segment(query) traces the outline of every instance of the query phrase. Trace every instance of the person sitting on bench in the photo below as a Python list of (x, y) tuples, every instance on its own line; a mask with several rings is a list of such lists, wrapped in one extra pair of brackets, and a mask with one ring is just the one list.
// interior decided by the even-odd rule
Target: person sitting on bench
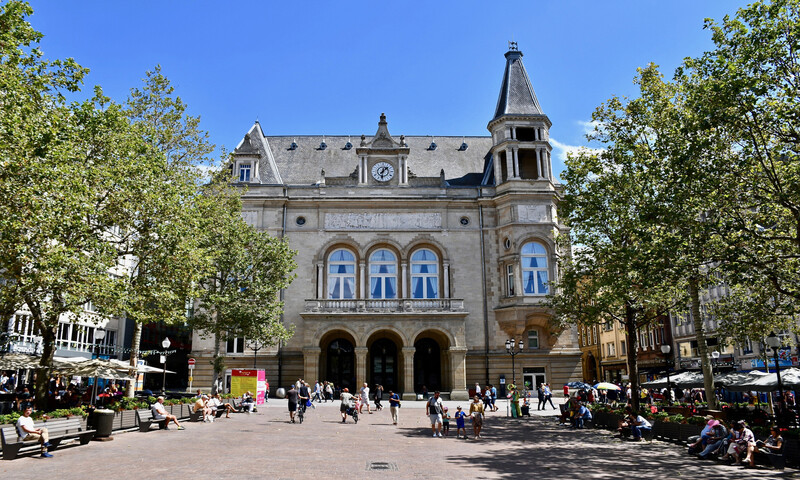
[(166, 420), (166, 424), (165, 429), (169, 429), (168, 426), (171, 420), (176, 425), (178, 430), (183, 430), (185, 429), (178, 421), (177, 417), (168, 413), (163, 405), (164, 397), (158, 396), (156, 404), (155, 402), (151, 408), (153, 419), (156, 421)]
[(216, 417), (219, 418), (223, 412), (226, 414), (226, 418), (230, 418), (230, 414), (233, 410), (233, 407), (229, 404), (222, 402), (221, 395), (217, 392), (209, 401), (208, 405), (216, 411)]
[(32, 412), (32, 408), (28, 403), (22, 406), (24, 407), (23, 414), (17, 421), (17, 428), (19, 437), (24, 441), (34, 441), (38, 440), (41, 445), (41, 456), (45, 458), (49, 458), (53, 456), (47, 450), (50, 445), (49, 436), (47, 428), (34, 428), (34, 421), (30, 416)]
[(241, 407), (247, 411), (247, 413), (252, 413), (256, 405), (251, 392), (247, 391), (243, 397), (241, 403)]
[(625, 409), (627, 415), (625, 420), (620, 422), (618, 430), (621, 434), (625, 434), (628, 427), (633, 437), (633, 441), (641, 441), (643, 432), (651, 431), (652, 426), (642, 415), (634, 414), (632, 407), (628, 406)]
[(213, 422), (213, 413), (212, 409), (208, 405), (208, 396), (203, 394), (199, 395), (194, 405), (194, 412), (202, 411), (203, 419), (204, 422)]

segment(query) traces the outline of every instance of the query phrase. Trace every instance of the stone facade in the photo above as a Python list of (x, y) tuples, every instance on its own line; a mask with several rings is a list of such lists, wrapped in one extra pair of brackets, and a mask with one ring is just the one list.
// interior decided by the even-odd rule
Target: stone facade
[[(522, 53), (514, 49), (508, 52), (502, 89), (487, 137), (392, 137), (384, 114), (373, 137), (324, 136), (270, 137), (256, 123), (235, 150), (231, 170), (236, 185), (243, 186), (244, 219), (256, 227), (285, 238), (297, 253), (297, 278), (285, 292), (284, 322), (295, 327), (295, 335), (283, 346), (256, 352), (248, 350), (245, 342), (229, 342), (227, 368), (266, 368), (269, 382), (285, 385), (297, 379), (333, 381), (337, 386), (357, 387), (364, 381), (412, 397), (423, 388), (448, 392), (452, 399), (466, 399), (470, 385), (523, 379), (530, 384), (547, 380), (554, 388), (582, 377), (576, 330), (552, 331), (550, 326), (551, 312), (542, 305), (552, 279), (558, 276), (556, 236), (568, 233), (557, 217), (561, 189), (551, 172), (549, 135), (550, 121), (542, 112), (521, 61)], [(193, 355), (198, 359), (194, 385), (203, 388), (210, 383), (212, 342), (195, 333)], [(510, 338), (526, 341), (526, 349), (515, 358), (516, 373), (503, 344)]]

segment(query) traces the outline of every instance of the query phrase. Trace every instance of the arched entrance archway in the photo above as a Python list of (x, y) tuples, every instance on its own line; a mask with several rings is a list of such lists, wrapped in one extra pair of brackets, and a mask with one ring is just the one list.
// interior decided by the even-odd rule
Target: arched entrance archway
[(431, 338), (421, 338), (414, 343), (416, 351), (414, 357), (414, 388), (415, 392), (419, 392), (423, 391), (423, 387), (429, 392), (433, 392), (442, 388), (441, 352), (439, 344)]
[(381, 384), (386, 391), (399, 391), (398, 360), (397, 346), (393, 341), (387, 338), (383, 338), (374, 342), (369, 349), (370, 365), (369, 377), (371, 381), (371, 385)]
[(337, 389), (346, 388), (353, 390), (356, 386), (355, 344), (354, 340), (347, 332), (334, 331), (327, 334), (323, 337), (320, 343), (321, 348), (320, 359), (320, 372), (323, 376), (322, 380), (332, 381)]
[(403, 340), (396, 332), (389, 330), (381, 330), (372, 334), (367, 341), (368, 352), (367, 361), (367, 381), (372, 389), (377, 384), (381, 384), (386, 392), (390, 391), (401, 392), (403, 370), (399, 353), (403, 345)]

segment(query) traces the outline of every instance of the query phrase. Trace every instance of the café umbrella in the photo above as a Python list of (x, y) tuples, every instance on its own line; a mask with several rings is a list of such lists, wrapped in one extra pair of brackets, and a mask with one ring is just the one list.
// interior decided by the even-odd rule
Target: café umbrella
[(601, 382), (594, 385), (594, 388), (598, 390), (620, 390), (622, 389), (618, 386), (612, 383), (606, 382)]

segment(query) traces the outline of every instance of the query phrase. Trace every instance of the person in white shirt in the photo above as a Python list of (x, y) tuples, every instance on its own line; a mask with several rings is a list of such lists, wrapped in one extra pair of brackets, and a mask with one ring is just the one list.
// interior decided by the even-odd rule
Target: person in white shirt
[(163, 405), (164, 397), (157, 397), (157, 401), (151, 408), (152, 413), (155, 420), (167, 420), (167, 429), (170, 422), (174, 422), (178, 430), (184, 430), (185, 428), (178, 423), (177, 417), (168, 413)]
[(49, 440), (49, 434), (47, 428), (44, 427), (36, 429), (33, 420), (30, 416), (32, 412), (32, 406), (26, 406), (23, 411), (23, 415), (17, 420), (17, 429), (19, 437), (24, 441), (31, 441), (38, 440), (41, 445), (41, 456), (45, 458), (49, 458), (53, 456), (47, 450), (50, 445)]
[(372, 414), (369, 402), (369, 394), (370, 390), (367, 383), (365, 382), (360, 390), (361, 401), (361, 405), (359, 409), (359, 413), (363, 413), (362, 411), (365, 404), (369, 414)]

